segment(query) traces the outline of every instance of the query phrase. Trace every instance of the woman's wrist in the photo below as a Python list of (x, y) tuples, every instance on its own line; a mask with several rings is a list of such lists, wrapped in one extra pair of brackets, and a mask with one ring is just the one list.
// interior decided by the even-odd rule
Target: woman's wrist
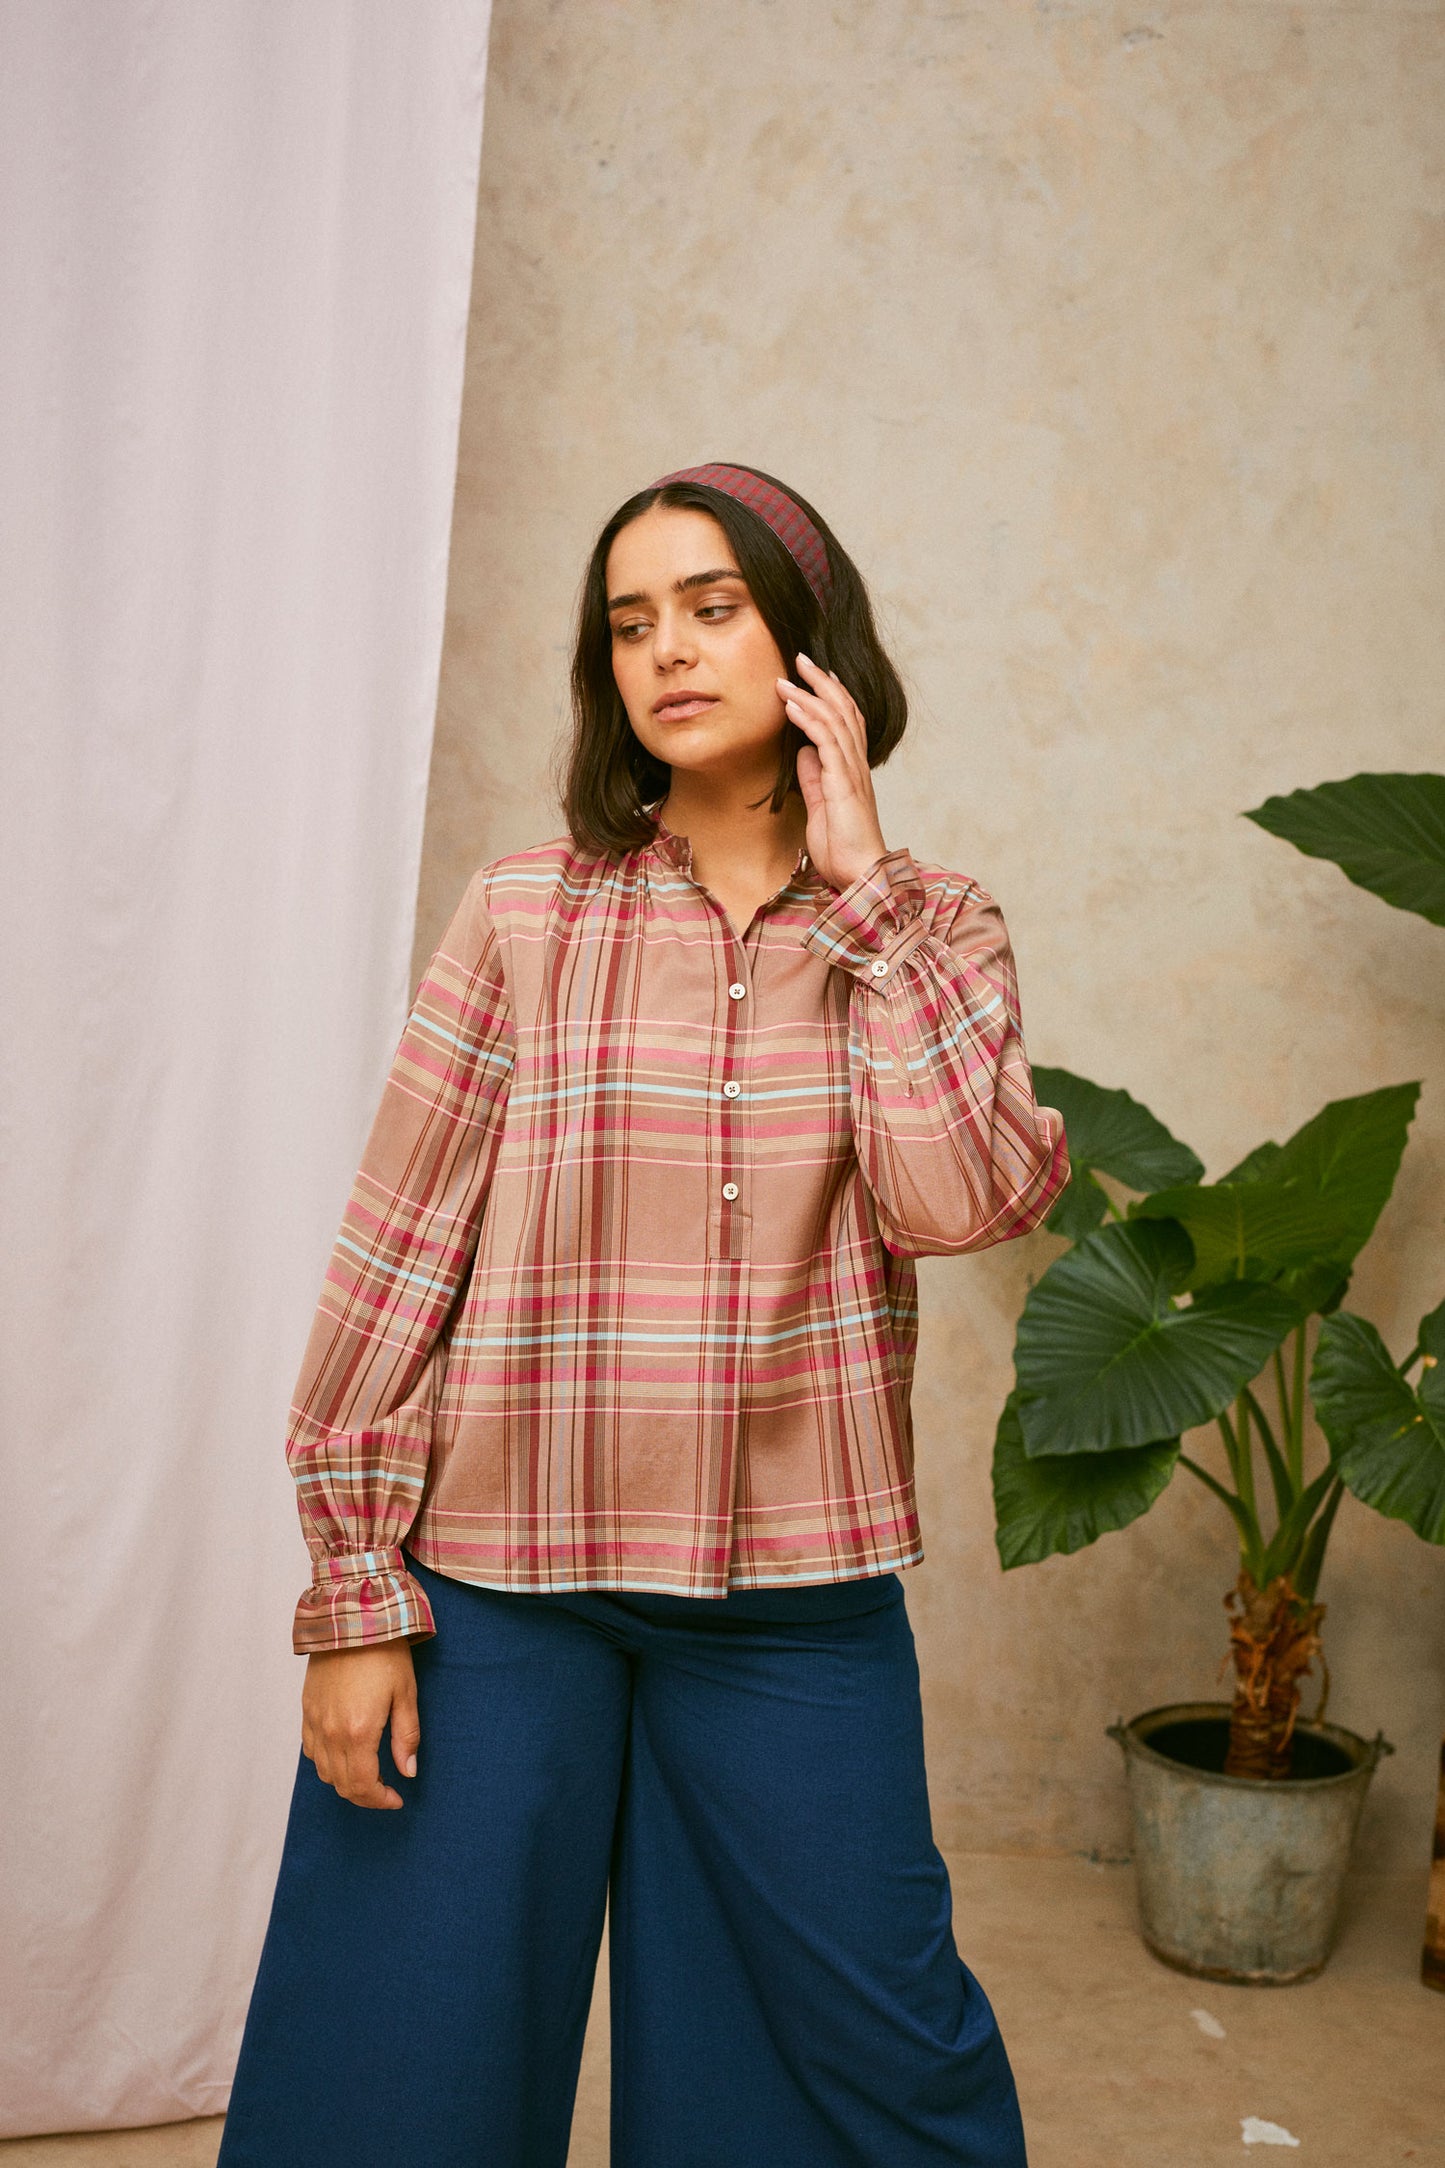
[(825, 871), (825, 877), (840, 893), (872, 870), (883, 856), (887, 855), (889, 848), (879, 832), (872, 847), (866, 842), (857, 849), (850, 850), (843, 861), (835, 859)]

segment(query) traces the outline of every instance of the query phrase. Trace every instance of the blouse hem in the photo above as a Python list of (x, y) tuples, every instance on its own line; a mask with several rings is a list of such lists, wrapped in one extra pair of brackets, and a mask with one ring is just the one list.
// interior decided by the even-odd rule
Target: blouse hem
[(539, 1578), (534, 1575), (503, 1580), (466, 1574), (429, 1558), (424, 1544), (408, 1538), (401, 1547), (412, 1559), (444, 1577), (501, 1593), (544, 1594), (622, 1593), (671, 1595), (720, 1600), (739, 1590), (835, 1585), (907, 1569), (923, 1561), (924, 1553), (921, 1541), (905, 1549), (889, 1549), (842, 1572), (771, 1575), (746, 1574), (730, 1579), (722, 1586), (701, 1586), (674, 1579), (670, 1581), (647, 1580), (629, 1574), (589, 1575), (580, 1579)]

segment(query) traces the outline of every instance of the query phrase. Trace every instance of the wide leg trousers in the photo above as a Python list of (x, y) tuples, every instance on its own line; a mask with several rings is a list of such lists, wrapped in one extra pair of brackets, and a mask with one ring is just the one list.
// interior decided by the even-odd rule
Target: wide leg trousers
[(406, 1799), (402, 1810), (363, 1810), (340, 1798), (301, 1756), (269, 1925), (251, 2000), (218, 2168), (562, 2168), (609, 1888), (614, 2168), (1025, 2168), (1024, 2138), (1012, 2074), (989, 2000), (955, 1948), (947, 1871), (931, 1837), (915, 1653), (899, 1577), (699, 1599), (637, 1594), (520, 1595), (466, 1585), (409, 1560), (434, 1604), (438, 1637), (415, 1647), (421, 1731), (417, 1778), (399, 1778), (383, 1741), (382, 1774)]

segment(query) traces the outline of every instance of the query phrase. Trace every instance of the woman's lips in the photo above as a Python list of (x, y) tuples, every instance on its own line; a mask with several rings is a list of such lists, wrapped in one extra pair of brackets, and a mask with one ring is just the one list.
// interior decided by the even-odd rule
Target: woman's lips
[(696, 695), (671, 701), (657, 707), (654, 712), (658, 720), (680, 720), (694, 716), (717, 704), (717, 696)]

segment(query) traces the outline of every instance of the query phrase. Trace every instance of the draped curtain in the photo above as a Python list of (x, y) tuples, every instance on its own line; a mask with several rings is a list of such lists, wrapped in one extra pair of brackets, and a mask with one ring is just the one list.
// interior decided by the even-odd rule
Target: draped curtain
[(224, 2109), (277, 1862), (299, 1742), (300, 1660), (290, 1653), (290, 1616), (308, 1571), (282, 1448), (286, 1411), (330, 1242), (404, 1015), (439, 664), (477, 191), (488, 14), (485, 0), (0, 0), (0, 883), (5, 969), (0, 1047), (0, 1388), (7, 1540), (4, 1920), (0, 1920), (0, 2135), (149, 2123)]

